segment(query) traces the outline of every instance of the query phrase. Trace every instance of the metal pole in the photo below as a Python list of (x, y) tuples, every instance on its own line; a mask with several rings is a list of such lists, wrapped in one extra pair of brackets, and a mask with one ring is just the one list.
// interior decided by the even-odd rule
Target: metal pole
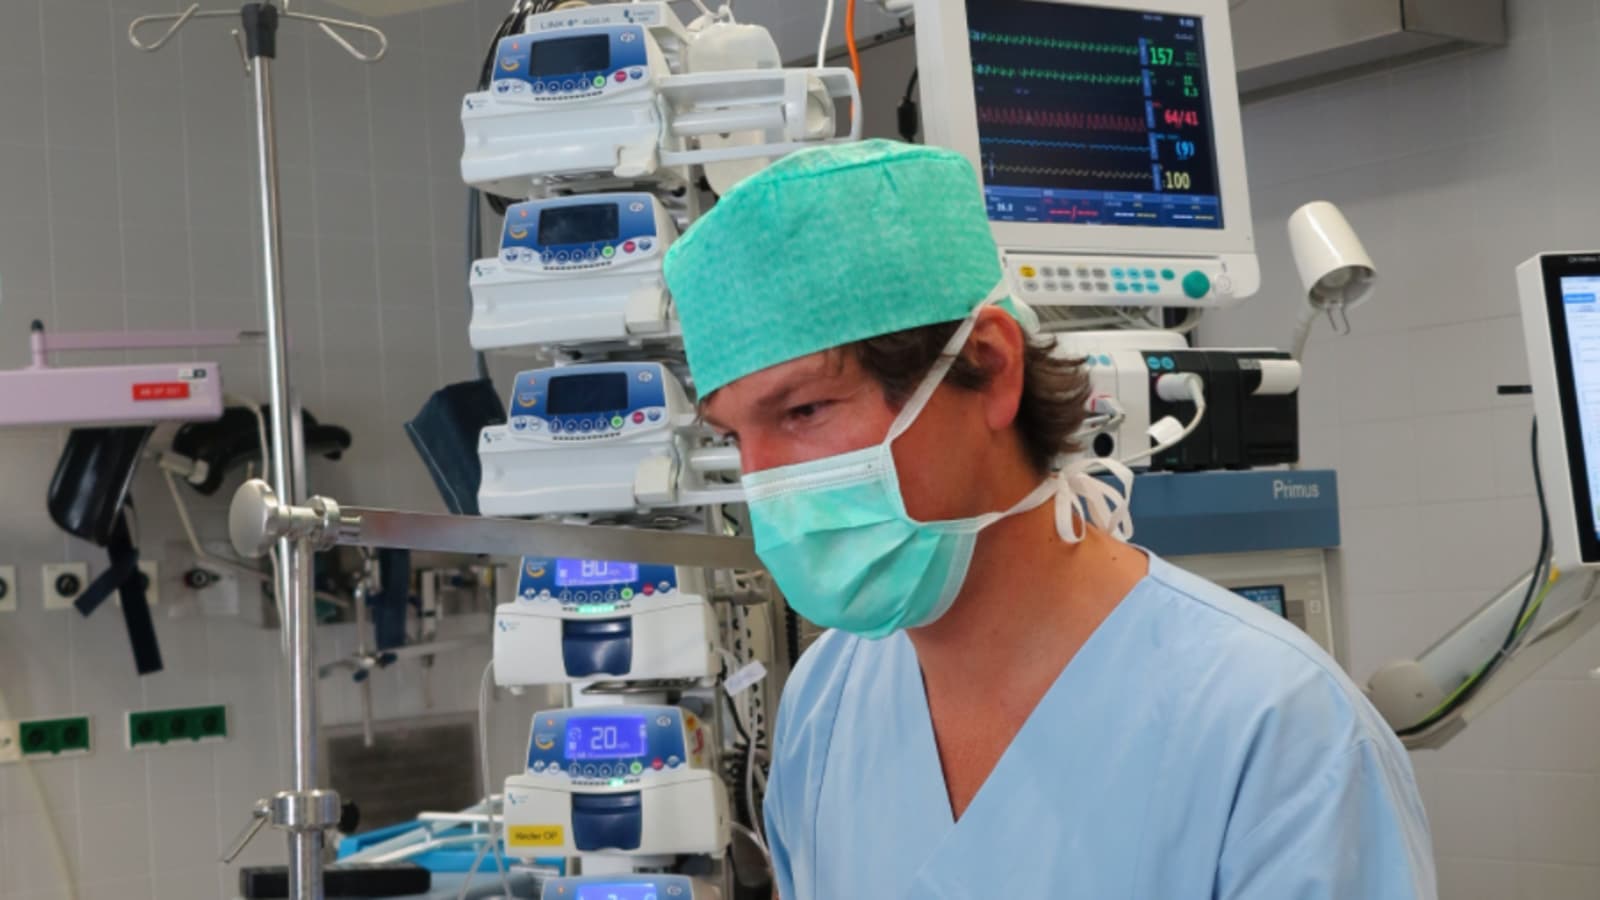
[[(252, 4), (243, 10), (245, 29), (249, 37), (256, 119), (258, 177), (271, 426), (272, 474), (276, 491), (283, 497), (302, 497), (295, 464), (293, 408), (286, 348), (286, 331), (282, 284), (281, 236), (272, 78), (277, 12), (270, 4)], [(313, 615), (310, 577), (311, 549), (305, 540), (285, 537), (277, 542), (275, 585), (282, 604), (289, 649), (289, 678), (292, 724), (293, 794), (305, 798), (315, 791), (317, 772), (315, 731), (317, 725), (315, 664), (312, 633)], [(323, 831), (304, 822), (289, 831), (289, 895), (292, 900), (321, 900), (323, 893), (321, 862)]]

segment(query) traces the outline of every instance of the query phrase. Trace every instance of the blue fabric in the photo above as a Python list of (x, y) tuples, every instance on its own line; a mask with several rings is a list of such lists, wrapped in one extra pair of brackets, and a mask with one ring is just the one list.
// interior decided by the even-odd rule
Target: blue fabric
[(788, 682), (780, 711), (765, 811), (782, 900), (1064, 898), (1102, 900), (1429, 900), (1437, 896), (1428, 827), (1405, 751), (1357, 689), (1305, 635), (1269, 612), (1152, 556), (1149, 572), (1097, 630), (1052, 686), (960, 819), (953, 823), (914, 649), (903, 632), (876, 642), (830, 631), (807, 653)]
[(962, 319), (993, 290), (1002, 273), (978, 177), (964, 156), (944, 149), (874, 140), (798, 151), (738, 183), (672, 245), (663, 259), (663, 273), (677, 309), (690, 370), (700, 398), (745, 375), (819, 351), (901, 330)]

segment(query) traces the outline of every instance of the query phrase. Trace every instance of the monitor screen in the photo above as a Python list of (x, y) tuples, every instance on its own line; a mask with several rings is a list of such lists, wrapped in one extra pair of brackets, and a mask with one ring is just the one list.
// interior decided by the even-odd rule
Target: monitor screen
[[(1580, 468), (1587, 481), (1589, 498), (1595, 497), (1595, 487), (1600, 484), (1600, 274), (1570, 274), (1559, 278), (1566, 338), (1566, 355), (1571, 367), (1572, 399), (1574, 403), (1567, 409), (1568, 427), (1576, 420), (1582, 460), (1572, 459), (1574, 480)], [(1578, 513), (1585, 531), (1600, 538), (1600, 508), (1580, 508)], [(1540, 440), (1560, 440), (1559, 436), (1545, 434), (1541, 427)], [(1574, 485), (1576, 497), (1582, 498)]]
[(530, 74), (536, 77), (575, 74), (607, 70), (610, 66), (610, 36), (605, 34), (583, 36), (534, 41), (530, 49)]
[(569, 760), (611, 759), (643, 756), (646, 752), (648, 724), (647, 716), (609, 716), (577, 717), (568, 720), (566, 736), (566, 755)]
[(538, 237), (539, 244), (546, 247), (617, 240), (619, 232), (618, 204), (611, 202), (547, 208), (540, 213)]
[(546, 411), (549, 415), (561, 415), (615, 411), (625, 409), (628, 403), (628, 379), (626, 373), (614, 372), (565, 375), (553, 377), (549, 381)]
[(629, 584), (638, 580), (639, 568), (637, 564), (592, 560), (562, 558), (556, 561), (555, 584), (562, 587), (576, 587), (602, 585)]
[(1285, 588), (1280, 585), (1267, 585), (1263, 586), (1240, 587), (1233, 589), (1235, 593), (1281, 617), (1287, 617)]
[(990, 219), (1001, 221), (1222, 229), (1223, 219), (1201, 18), (1037, 0), (967, 0), (967, 12), (981, 164)]
[(653, 884), (629, 883), (631, 884), (589, 884), (578, 887), (575, 900), (658, 900), (657, 886)]

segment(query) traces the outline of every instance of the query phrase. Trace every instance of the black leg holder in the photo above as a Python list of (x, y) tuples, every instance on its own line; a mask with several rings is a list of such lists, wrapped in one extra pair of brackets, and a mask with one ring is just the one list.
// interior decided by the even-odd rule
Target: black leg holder
[(74, 606), (85, 618), (93, 613), (109, 596), (114, 589), (119, 593), (123, 618), (138, 674), (144, 675), (162, 671), (163, 665), (159, 645), (147, 599), (146, 586), (138, 566), (138, 550), (133, 546), (125, 509), (118, 513), (117, 520), (106, 545), (109, 557), (109, 568), (94, 580), (75, 601)]

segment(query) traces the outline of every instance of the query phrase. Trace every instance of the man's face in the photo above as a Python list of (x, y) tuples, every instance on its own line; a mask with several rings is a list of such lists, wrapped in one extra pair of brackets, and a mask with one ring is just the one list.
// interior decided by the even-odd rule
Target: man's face
[[(850, 452), (881, 443), (898, 413), (880, 386), (849, 351), (833, 350), (802, 357), (743, 377), (715, 391), (703, 405), (704, 418), (716, 430), (737, 440), (743, 472), (747, 474)], [(986, 388), (968, 391), (941, 384), (909, 429), (894, 442), (893, 453), (908, 513), (922, 521), (959, 518), (987, 511), (989, 501), (979, 474), (991, 460), (998, 431), (1010, 431), (1021, 383), (1021, 333), (1009, 316), (997, 310), (985, 310), (965, 351), (997, 375)], [(1003, 395), (1010, 392), (1009, 411)]]

